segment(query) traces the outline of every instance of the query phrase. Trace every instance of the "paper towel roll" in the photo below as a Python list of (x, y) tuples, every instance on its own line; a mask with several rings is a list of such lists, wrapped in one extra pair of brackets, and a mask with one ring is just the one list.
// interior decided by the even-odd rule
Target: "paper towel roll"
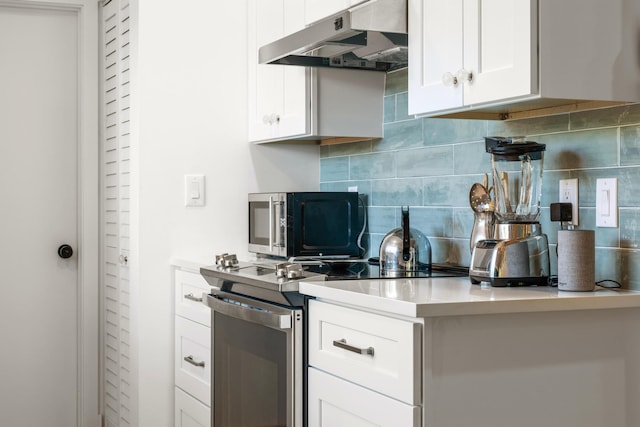
[(565, 291), (593, 291), (595, 287), (595, 232), (592, 230), (560, 230), (558, 233), (558, 242), (557, 246), (558, 254), (558, 289)]

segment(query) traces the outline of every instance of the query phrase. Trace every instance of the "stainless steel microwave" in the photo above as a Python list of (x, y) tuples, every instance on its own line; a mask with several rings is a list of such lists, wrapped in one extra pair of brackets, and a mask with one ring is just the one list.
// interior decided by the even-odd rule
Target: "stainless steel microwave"
[(281, 257), (356, 257), (360, 256), (359, 241), (360, 230), (358, 215), (358, 192), (290, 192), (288, 193), (252, 193), (248, 195), (249, 219), (249, 251), (253, 253)]

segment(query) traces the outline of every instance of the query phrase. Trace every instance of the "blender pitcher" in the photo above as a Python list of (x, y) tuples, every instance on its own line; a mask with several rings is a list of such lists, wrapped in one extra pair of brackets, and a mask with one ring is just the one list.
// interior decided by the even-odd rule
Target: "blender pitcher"
[(530, 223), (537, 222), (540, 210), (544, 151), (547, 146), (535, 142), (527, 141), (520, 137), (485, 137), (486, 150), (491, 156), (491, 164), (495, 195), (495, 213), (498, 223)]

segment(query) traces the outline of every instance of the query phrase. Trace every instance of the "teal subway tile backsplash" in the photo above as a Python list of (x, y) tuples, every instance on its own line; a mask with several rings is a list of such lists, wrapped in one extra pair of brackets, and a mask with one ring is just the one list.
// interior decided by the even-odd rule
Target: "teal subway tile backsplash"
[(636, 165), (640, 164), (640, 126), (629, 126), (621, 128), (620, 155), (620, 161), (622, 166), (629, 165)]
[(619, 218), (620, 232), (620, 247), (627, 248), (636, 249), (640, 248), (640, 209), (621, 209)]
[[(625, 287), (640, 290), (640, 104), (630, 105), (526, 119), (503, 121), (415, 118), (407, 115), (407, 71), (401, 70), (388, 74), (384, 99), (384, 138), (346, 144), (323, 146), (321, 150), (320, 173), (322, 191), (344, 191), (355, 186), (367, 204), (368, 224), (364, 240), (368, 245), (368, 256), (377, 256), (381, 240), (387, 232), (400, 225), (400, 206), (410, 205), (411, 226), (425, 233), (431, 242), (434, 262), (450, 262), (468, 266), (470, 260), (469, 238), (473, 222), (473, 215), (468, 200), (471, 184), (482, 181), (483, 173), (490, 173), (490, 159), (484, 148), (484, 136), (524, 136), (528, 139), (546, 144), (540, 222), (549, 239), (552, 273), (557, 271), (556, 249), (558, 224), (550, 222), (548, 205), (559, 199), (558, 180), (569, 178), (579, 178), (580, 228), (596, 230), (596, 280), (615, 279)], [(595, 206), (596, 182), (598, 178), (618, 178), (619, 228), (595, 228)]]
[(344, 157), (325, 158), (320, 160), (320, 178), (322, 182), (335, 181), (343, 181), (349, 179), (349, 157), (344, 156)]
[(429, 206), (469, 207), (469, 189), (474, 182), (481, 182), (482, 178), (480, 175), (469, 175), (467, 176), (454, 176), (432, 177), (424, 178), (424, 205)]
[(570, 114), (570, 125), (572, 130), (587, 129), (603, 127), (616, 127), (629, 124), (635, 124), (640, 123), (640, 104), (634, 104), (620, 107), (608, 108), (579, 112)]
[(491, 164), (489, 155), (488, 155), (485, 150), (484, 136), (480, 142), (476, 142), (459, 144), (453, 144), (454, 155), (453, 170), (456, 175), (491, 173)]
[(510, 121), (487, 121), (488, 132), (488, 136), (521, 136), (536, 135), (569, 131), (569, 113), (545, 117), (540, 117)]
[(396, 169), (395, 152), (385, 152), (383, 153), (371, 153), (351, 156), (351, 169), (350, 174), (351, 178), (357, 180), (377, 178), (392, 178), (396, 176)]
[(383, 123), (389, 123), (396, 121), (396, 96), (385, 96), (383, 102), (384, 113), (383, 116)]
[(430, 118), (423, 118), (423, 137), (425, 145), (432, 145), (449, 144), (461, 142), (476, 141), (484, 141), (484, 137), (487, 136), (487, 122), (476, 120), (446, 120)]
[(432, 147), (398, 151), (396, 152), (397, 160), (397, 177), (435, 176), (450, 175), (453, 173), (453, 146), (440, 146), (438, 147)]
[(395, 150), (419, 147), (423, 145), (422, 134), (422, 121), (418, 119), (409, 120), (385, 124), (384, 127), (385, 138), (374, 140), (372, 146), (374, 151), (391, 151)]
[(399, 206), (403, 205), (418, 206), (422, 206), (423, 195), (422, 178), (410, 178), (408, 179), (400, 179), (378, 180), (372, 182), (372, 192), (370, 200), (373, 206)]
[(539, 136), (536, 141), (547, 145), (544, 162), (545, 169), (554, 170), (580, 169), (617, 166), (618, 156), (617, 128), (606, 128), (593, 130), (561, 133)]

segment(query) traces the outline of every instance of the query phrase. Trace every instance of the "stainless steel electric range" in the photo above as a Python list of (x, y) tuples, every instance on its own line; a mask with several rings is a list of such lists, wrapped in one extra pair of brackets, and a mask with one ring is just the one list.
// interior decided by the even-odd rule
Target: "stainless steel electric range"
[[(306, 332), (305, 297), (298, 292), (300, 281), (348, 280), (382, 277), (377, 265), (366, 260), (307, 260), (298, 262), (264, 259), (253, 262), (239, 262), (234, 254), (216, 255), (216, 265), (201, 268), (200, 272), (213, 288), (205, 300), (212, 312), (212, 427), (254, 427), (263, 426), (304, 427), (306, 418)], [(412, 277), (442, 277), (466, 275), (466, 270), (433, 267), (430, 271), (412, 273)]]

